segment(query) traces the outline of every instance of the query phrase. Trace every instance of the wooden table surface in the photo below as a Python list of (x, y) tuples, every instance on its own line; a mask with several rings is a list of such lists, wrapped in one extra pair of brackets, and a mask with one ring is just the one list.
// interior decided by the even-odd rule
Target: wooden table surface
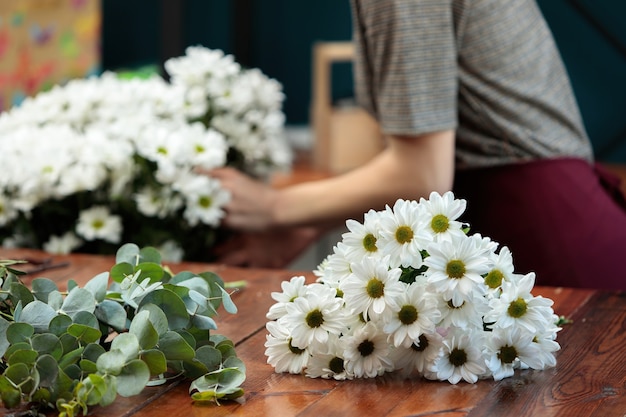
[[(273, 303), (269, 292), (280, 291), (280, 282), (302, 273), (313, 281), (313, 273), (281, 270), (244, 269), (196, 263), (171, 264), (172, 271), (214, 271), (226, 281), (247, 280), (248, 286), (232, 297), (240, 311), (235, 315), (225, 314), (217, 318), (218, 333), (228, 336), (236, 343), (236, 351), (247, 367), (247, 378), (243, 386), (245, 393), (243, 404), (225, 402), (220, 406), (198, 406), (192, 404), (188, 391), (190, 380), (178, 380), (164, 386), (146, 388), (140, 395), (129, 398), (118, 397), (115, 403), (105, 408), (94, 407), (89, 415), (112, 417), (122, 416), (171, 417), (206, 416), (300, 416), (304, 417), (351, 416), (436, 416), (440, 417), (511, 416), (624, 417), (626, 412), (626, 293), (562, 288), (536, 287), (533, 293), (553, 299), (555, 312), (573, 320), (572, 324), (565, 325), (557, 340), (563, 348), (557, 353), (557, 367), (543, 371), (516, 371), (516, 375), (498, 382), (486, 380), (473, 384), (461, 382), (457, 385), (420, 379), (402, 379), (396, 374), (389, 374), (379, 378), (348, 381), (313, 379), (298, 375), (276, 374), (264, 355), (266, 312)], [(69, 279), (74, 279), (81, 285), (98, 273), (109, 270), (114, 263), (112, 258), (91, 255), (52, 256), (52, 262), (60, 267), (28, 275), (25, 281), (40, 276), (55, 280), (61, 286)], [(49, 254), (27, 250), (0, 249), (0, 259), (51, 258)], [(0, 415), (10, 415), (10, 410), (0, 408)]]

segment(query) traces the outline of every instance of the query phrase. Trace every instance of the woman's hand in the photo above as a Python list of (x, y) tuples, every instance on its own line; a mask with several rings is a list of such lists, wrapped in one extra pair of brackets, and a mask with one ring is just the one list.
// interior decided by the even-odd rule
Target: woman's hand
[(276, 191), (266, 184), (250, 177), (233, 168), (226, 167), (213, 170), (207, 174), (219, 180), (222, 187), (231, 193), (231, 201), (225, 206), (226, 216), (223, 222), (226, 226), (235, 229), (245, 231), (262, 231), (274, 226), (274, 206), (276, 199)]

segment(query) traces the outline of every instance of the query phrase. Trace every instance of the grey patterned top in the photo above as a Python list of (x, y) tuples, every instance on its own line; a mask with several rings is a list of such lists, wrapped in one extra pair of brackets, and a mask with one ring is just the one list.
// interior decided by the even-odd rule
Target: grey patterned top
[(534, 0), (351, 0), (357, 57), (354, 68), (357, 100), (376, 117), (384, 133), (410, 135), (456, 128), (457, 168), (489, 166), (542, 158), (577, 157), (593, 161), (592, 150), (567, 74), (551, 33)]

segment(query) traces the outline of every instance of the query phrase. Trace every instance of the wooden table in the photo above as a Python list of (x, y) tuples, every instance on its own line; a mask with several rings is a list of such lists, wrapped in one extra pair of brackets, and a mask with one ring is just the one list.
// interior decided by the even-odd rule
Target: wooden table
[[(557, 353), (557, 367), (543, 371), (516, 371), (515, 376), (501, 381), (484, 380), (472, 385), (462, 382), (457, 385), (420, 379), (404, 380), (394, 373), (374, 379), (347, 381), (311, 379), (298, 375), (276, 374), (266, 362), (264, 352), (266, 313), (273, 301), (270, 296), (270, 291), (280, 291), (280, 282), (300, 273), (296, 271), (248, 269), (192, 263), (171, 265), (175, 273), (184, 270), (199, 272), (210, 270), (220, 275), (225, 281), (246, 280), (249, 286), (232, 297), (239, 308), (239, 314), (218, 316), (218, 333), (228, 336), (236, 343), (236, 351), (247, 367), (247, 379), (244, 384), (245, 400), (243, 404), (225, 402), (220, 406), (193, 406), (188, 393), (189, 381), (179, 380), (164, 386), (146, 388), (140, 395), (129, 398), (119, 397), (113, 405), (105, 408), (94, 407), (89, 415), (110, 417), (123, 416), (175, 417), (202, 416), (309, 416), (316, 417), (339, 416), (436, 416), (440, 417), (481, 416), (573, 416), (622, 417), (626, 415), (626, 293), (562, 288), (536, 287), (534, 293), (553, 299), (555, 312), (573, 320), (573, 324), (565, 325), (557, 338), (563, 349)], [(112, 258), (90, 255), (51, 256), (37, 251), (0, 249), (0, 259), (49, 258), (60, 267), (33, 274), (28, 277), (43, 276), (62, 284), (71, 278), (82, 284), (98, 273), (108, 271), (113, 264)], [(7, 416), (10, 411), (0, 408), (0, 413)], [(313, 280), (313, 273), (305, 272), (306, 277)]]

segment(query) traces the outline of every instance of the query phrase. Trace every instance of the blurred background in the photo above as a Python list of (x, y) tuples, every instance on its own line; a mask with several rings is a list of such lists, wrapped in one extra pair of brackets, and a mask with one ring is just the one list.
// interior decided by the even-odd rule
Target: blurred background
[[(95, 74), (105, 70), (161, 71), (165, 59), (184, 54), (185, 46), (200, 45), (230, 53), (244, 66), (256, 67), (282, 83), (286, 97), (284, 109), (288, 131), (295, 146), (306, 147), (311, 145), (312, 56), (313, 46), (320, 42), (349, 41), (351, 36), (349, 0), (318, 0), (311, 2), (283, 0), (3, 0), (0, 4), (0, 102), (4, 110), (18, 103), (25, 97), (69, 78)], [(552, 29), (568, 69), (585, 122), (599, 160), (617, 163), (626, 162), (626, 37), (626, 26), (622, 21), (626, 11), (626, 2), (611, 0), (538, 0), (539, 4)], [(332, 102), (337, 103), (352, 98), (352, 76), (350, 62), (339, 62), (332, 65), (330, 92)]]

